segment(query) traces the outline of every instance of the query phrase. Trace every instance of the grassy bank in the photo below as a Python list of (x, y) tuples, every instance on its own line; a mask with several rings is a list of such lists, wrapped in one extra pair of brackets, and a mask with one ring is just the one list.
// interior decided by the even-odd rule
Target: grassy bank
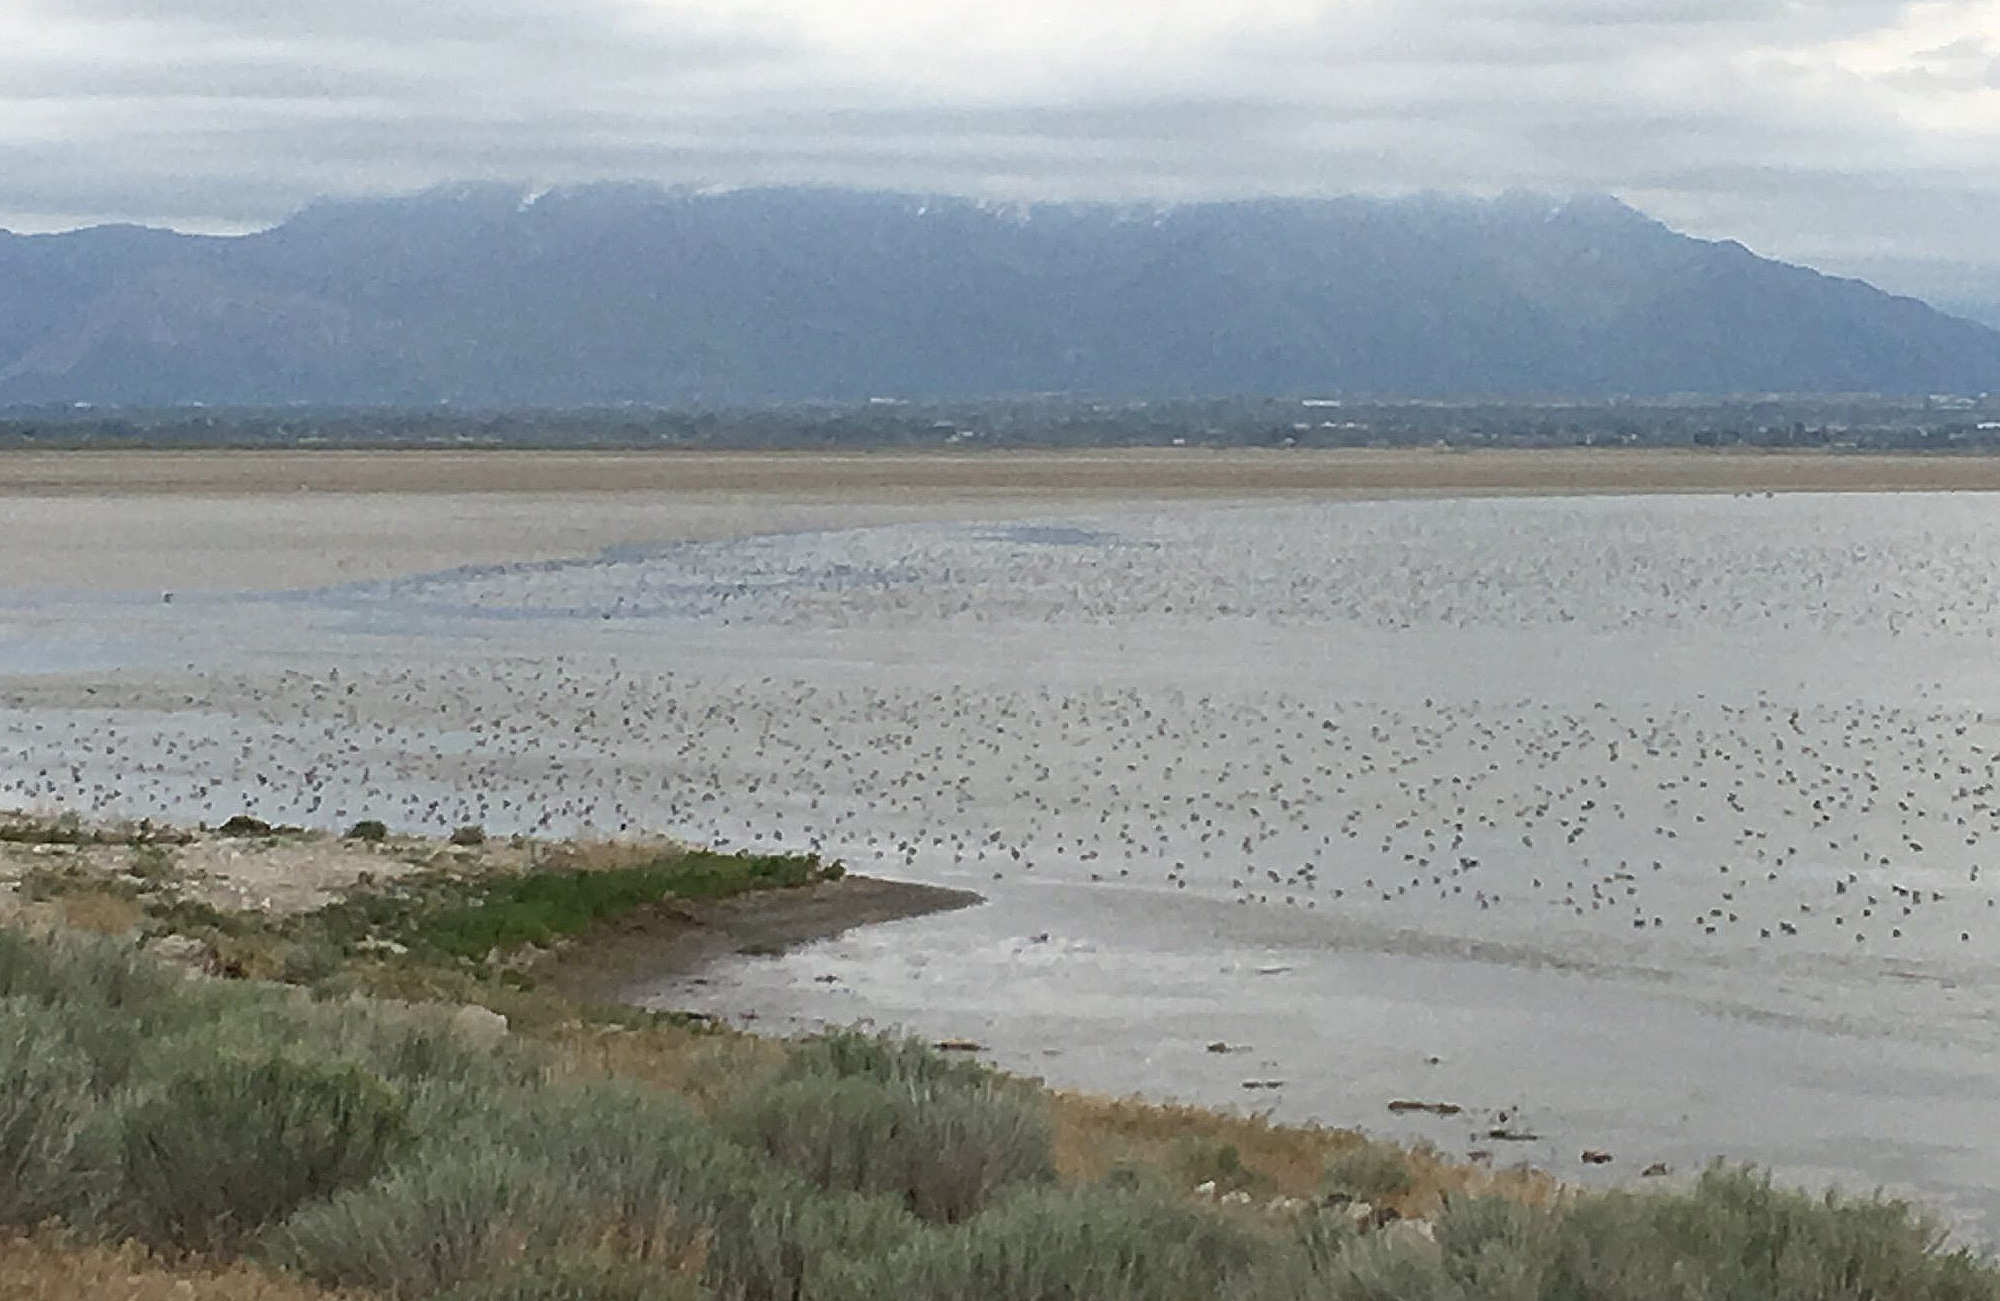
[[(180, 889), (133, 890), (130, 934), (96, 935), (61, 926), (0, 928), (0, 1293), (11, 1297), (444, 1298), (454, 1301), (1097, 1299), (1112, 1301), (1386, 1301), (2000, 1298), (2000, 1271), (1947, 1245), (1921, 1215), (1898, 1202), (1804, 1197), (1747, 1170), (1712, 1169), (1692, 1189), (1581, 1195), (1527, 1172), (1487, 1172), (1337, 1131), (1276, 1126), (1260, 1119), (1055, 1093), (915, 1041), (845, 1030), (785, 1043), (560, 999), (515, 959), (634, 909), (670, 906), (677, 890), (735, 893), (796, 888), (831, 872), (805, 860), (665, 855), (484, 874), (430, 863), (287, 917), (201, 909)], [(270, 965), (269, 978), (215, 979), (168, 968), (140, 947), (174, 929), (188, 945), (230, 944)], [(55, 871), (47, 903), (122, 897), (98, 882)]]
[[(810, 854), (726, 854), (669, 843), (491, 841), (470, 827), (443, 841), (392, 836), (378, 823), (362, 822), (342, 838), (240, 818), (202, 832), (83, 825), (73, 818), (41, 819), (0, 817), (0, 888), (11, 882), (17, 900), (73, 927), (158, 941), (174, 939), (179, 954), (197, 953), (211, 973), (282, 981), (329, 993), (357, 992), (479, 999), (535, 987), (537, 972), (613, 926), (649, 922), (660, 932), (697, 924), (700, 905), (842, 882), (845, 868)], [(276, 905), (266, 892), (302, 874), (321, 886)]]
[(330, 945), (349, 955), (368, 945), (478, 962), (494, 959), (526, 947), (544, 948), (584, 933), (594, 925), (670, 901), (708, 901), (841, 879), (845, 869), (810, 855), (751, 855), (676, 848), (634, 865), (591, 868), (554, 866), (523, 873), (482, 873), (447, 868), (410, 875), (384, 887), (361, 891), (302, 916), (280, 930), (288, 938)]

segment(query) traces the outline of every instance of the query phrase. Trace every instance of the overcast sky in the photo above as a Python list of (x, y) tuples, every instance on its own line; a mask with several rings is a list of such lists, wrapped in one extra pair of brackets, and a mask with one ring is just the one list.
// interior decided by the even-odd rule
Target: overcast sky
[(1985, 269), (2000, 300), (2000, 0), (770, 0), (0, 0), (0, 226), (45, 230), (116, 219), (212, 230), (267, 225), (314, 196), (396, 192), (474, 177), (549, 183), (612, 177), (695, 183), (813, 182), (1021, 197), (1183, 198), (1415, 189), (1609, 191), (1686, 231), (1738, 238), (1760, 252), (1925, 288), (1940, 262)]

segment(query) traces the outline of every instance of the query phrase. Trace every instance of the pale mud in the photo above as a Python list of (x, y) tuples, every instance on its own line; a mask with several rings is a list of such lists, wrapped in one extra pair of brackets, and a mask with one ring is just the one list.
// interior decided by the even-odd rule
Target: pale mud
[(388, 881), (422, 868), (449, 866), (511, 870), (526, 865), (526, 853), (503, 845), (474, 851), (411, 838), (374, 844), (330, 836), (236, 837), (189, 830), (146, 843), (66, 844), (0, 843), (0, 894), (12, 895), (24, 879), (51, 874), (87, 888), (142, 886), (157, 877), (166, 877), (174, 895), (228, 912), (256, 911), (274, 915), (303, 914), (344, 896), (359, 884)]
[[(1976, 1236), (2000, 1237), (2000, 884), (1981, 873), (2000, 832), (2000, 517), (1979, 494), (1761, 496), (1764, 487), (1968, 486), (1991, 479), (2000, 461), (1646, 456), (1240, 458), (1229, 477), (1129, 484), (1146, 458), (715, 460), (820, 476), (810, 487), (713, 487), (715, 538), (672, 532), (668, 514), (624, 520), (633, 535), (565, 542), (577, 482), (480, 495), (497, 512), (458, 542), (479, 565), (426, 570), (440, 497), (367, 479), (409, 462), (358, 460), (327, 508), (373, 502), (381, 563), (418, 548), (392, 578), (283, 591), (311, 567), (213, 506), (228, 467), (208, 462), (150, 502), (253, 576), (234, 592), (58, 591), (12, 582), (0, 608), (0, 803), (212, 823), (239, 811), (320, 828), (367, 816), (436, 836), (463, 822), (550, 836), (660, 833), (716, 845), (823, 851), (860, 871), (979, 891), (987, 905), (864, 929), (781, 956), (719, 955), (699, 983), (665, 979), (633, 996), (786, 1029), (860, 1018), (984, 1042), (999, 1061), (1061, 1083), (1422, 1133), (1453, 1153), (1539, 1161), (1567, 1176), (1626, 1180), (1657, 1160), (1685, 1174), (1713, 1155), (1772, 1163), (1786, 1179), (1919, 1193)], [(934, 518), (773, 529), (785, 510), (846, 510), (867, 494), (839, 480), (859, 460)], [(87, 496), (23, 498), (52, 521), (81, 501), (113, 554), (143, 554), (151, 516), (122, 517)], [(1632, 493), (1724, 484), (1760, 495), (1485, 496), (1622, 475)], [(987, 495), (913, 479), (947, 474), (1013, 477)], [(1410, 1099), (1461, 1104), (1459, 1118), (1386, 1110)], [(278, 533), (291, 499), (254, 498)], [(1518, 1119), (1535, 1140), (1480, 1137)], [(1582, 1148), (1613, 1151), (1611, 1166), (1581, 1169)]]
[(626, 545), (932, 520), (1025, 518), (1101, 503), (1288, 497), (1324, 500), (1367, 496), (1666, 492), (2000, 490), (2000, 460), (1763, 452), (1713, 453), (1649, 450), (1424, 451), (1229, 451), (1153, 450), (1072, 453), (932, 454), (449, 452), (0, 452), (0, 590), (240, 591), (300, 588), (481, 564), (579, 557)]

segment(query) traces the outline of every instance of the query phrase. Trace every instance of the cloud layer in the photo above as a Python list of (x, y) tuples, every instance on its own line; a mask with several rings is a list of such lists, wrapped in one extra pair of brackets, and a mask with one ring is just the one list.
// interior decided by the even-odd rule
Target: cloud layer
[(1739, 238), (1761, 251), (1838, 268), (2000, 266), (2000, 28), (1999, 0), (1120, 0), (398, 0), (21, 0), (0, 13), (0, 225), (35, 229), (117, 218), (214, 229), (268, 224), (316, 195), (396, 192), (461, 178), (563, 182), (614, 177), (703, 184), (818, 182), (1022, 197), (1180, 198), (1415, 189), (1609, 191), (1694, 232)]

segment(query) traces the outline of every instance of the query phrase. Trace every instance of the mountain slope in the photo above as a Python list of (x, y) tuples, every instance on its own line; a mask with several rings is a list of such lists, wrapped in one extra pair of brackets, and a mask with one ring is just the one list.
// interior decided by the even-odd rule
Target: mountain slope
[(2000, 334), (1855, 282), (1757, 258), (1737, 245), (1689, 239), (1610, 199), (1273, 200), (1154, 209), (1091, 205), (998, 206), (902, 195), (775, 189), (703, 194), (638, 186), (588, 186), (528, 197), (505, 186), (457, 186), (399, 199), (316, 204), (269, 231), (222, 240), (116, 226), (34, 238), (0, 235), (0, 402), (434, 402), (529, 404), (978, 395), (1044, 390), (1157, 395), (1312, 392), (1493, 395), (1785, 391), (1978, 391), (2000, 387)]

